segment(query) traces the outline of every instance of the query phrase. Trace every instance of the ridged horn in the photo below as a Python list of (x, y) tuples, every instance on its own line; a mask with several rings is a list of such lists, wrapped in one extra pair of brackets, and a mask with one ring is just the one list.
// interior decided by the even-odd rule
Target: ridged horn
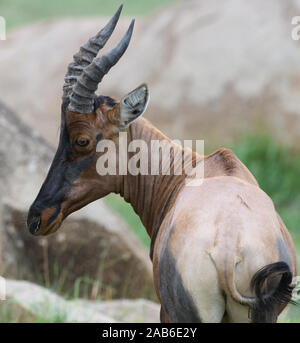
[(80, 49), (73, 57), (73, 61), (68, 66), (68, 70), (66, 74), (64, 79), (63, 92), (62, 100), (68, 99), (72, 93), (72, 89), (78, 78), (81, 74), (84, 68), (90, 64), (97, 55), (100, 49), (102, 49), (112, 34), (115, 28), (120, 16), (123, 6), (122, 4), (118, 9), (114, 15), (106, 25), (106, 26), (99, 31), (98, 34), (89, 39), (87, 43), (80, 47)]
[(104, 76), (119, 60), (125, 52), (129, 44), (132, 34), (135, 20), (133, 19), (126, 33), (116, 47), (114, 48), (106, 54), (98, 58), (95, 58), (92, 63), (85, 67), (73, 87), (72, 93), (70, 97), (70, 102), (68, 108), (70, 111), (78, 113), (90, 113), (94, 111), (94, 94), (97, 89), (99, 84)]

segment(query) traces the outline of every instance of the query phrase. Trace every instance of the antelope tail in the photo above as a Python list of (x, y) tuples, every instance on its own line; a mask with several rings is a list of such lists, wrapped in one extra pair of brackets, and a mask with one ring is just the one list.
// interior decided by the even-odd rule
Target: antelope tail
[(251, 297), (241, 295), (236, 287), (234, 276), (234, 267), (231, 275), (227, 275), (227, 289), (234, 300), (244, 305), (248, 305), (250, 309), (251, 320), (253, 323), (258, 322), (276, 322), (278, 313), (278, 307), (290, 303), (297, 304), (292, 299), (292, 293), (293, 289), (292, 282), (293, 275), (287, 263), (283, 262), (276, 262), (265, 266), (256, 272), (252, 278), (250, 284), (250, 288), (255, 296)]

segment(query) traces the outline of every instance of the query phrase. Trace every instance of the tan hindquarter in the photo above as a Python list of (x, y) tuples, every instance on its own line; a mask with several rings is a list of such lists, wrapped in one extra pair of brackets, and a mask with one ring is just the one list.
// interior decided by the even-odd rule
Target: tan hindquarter
[(295, 250), (288, 232), (279, 219), (271, 200), (260, 188), (234, 177), (225, 176), (205, 179), (201, 186), (193, 187), (186, 186), (179, 195), (171, 215), (166, 220), (158, 238), (155, 249), (154, 262), (157, 265), (155, 279), (163, 277), (159, 272), (159, 256), (165, 244), (176, 262), (184, 287), (191, 296), (198, 310), (199, 316), (203, 322), (219, 322), (226, 316), (229, 321), (248, 321), (248, 307), (239, 305), (234, 299), (235, 295), (231, 293), (230, 285), (234, 282), (239, 293), (245, 296), (250, 296), (250, 280), (257, 270), (266, 265), (281, 260), (289, 264), (295, 276), (296, 274), (296, 259)]

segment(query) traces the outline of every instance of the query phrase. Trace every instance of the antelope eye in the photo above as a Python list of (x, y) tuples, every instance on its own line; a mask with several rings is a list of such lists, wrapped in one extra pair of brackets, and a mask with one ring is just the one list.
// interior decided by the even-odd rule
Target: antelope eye
[(88, 139), (84, 138), (78, 138), (75, 142), (75, 144), (81, 147), (85, 147), (89, 145), (90, 141)]

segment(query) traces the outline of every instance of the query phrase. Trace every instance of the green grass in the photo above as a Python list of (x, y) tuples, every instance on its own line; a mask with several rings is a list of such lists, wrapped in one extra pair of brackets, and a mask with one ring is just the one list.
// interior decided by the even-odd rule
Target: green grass
[(38, 303), (33, 305), (32, 310), (34, 314), (36, 323), (63, 323), (67, 322), (67, 313), (62, 308), (58, 307), (56, 303), (50, 302), (49, 300), (45, 299), (42, 303)]
[(105, 203), (116, 211), (127, 223), (142, 243), (148, 248), (150, 247), (150, 239), (140, 219), (133, 209), (131, 205), (127, 203), (118, 195), (114, 194), (110, 194), (104, 198)]
[(7, 30), (44, 19), (75, 16), (110, 16), (115, 12), (119, 5), (123, 3), (123, 15), (132, 16), (146, 15), (151, 12), (162, 8), (174, 2), (174, 0), (89, 0), (54, 0), (50, 1), (40, 0), (1, 0), (0, 5), (0, 16), (3, 16), (6, 20), (7, 26)]
[(46, 299), (40, 303), (33, 304), (30, 311), (29, 311), (18, 304), (18, 302), (12, 299), (8, 299), (0, 303), (0, 323), (22, 323), (26, 322), (33, 323), (63, 323), (67, 322), (67, 314), (64, 309), (58, 307), (56, 303), (51, 302)]
[(247, 135), (237, 142), (233, 149), (237, 155), (246, 165), (256, 177), (264, 190), (271, 196), (276, 205), (282, 208), (286, 208), (295, 209), (297, 202), (299, 205), (300, 195), (300, 156), (299, 152), (291, 150), (286, 147), (281, 145), (271, 137), (266, 135)]

